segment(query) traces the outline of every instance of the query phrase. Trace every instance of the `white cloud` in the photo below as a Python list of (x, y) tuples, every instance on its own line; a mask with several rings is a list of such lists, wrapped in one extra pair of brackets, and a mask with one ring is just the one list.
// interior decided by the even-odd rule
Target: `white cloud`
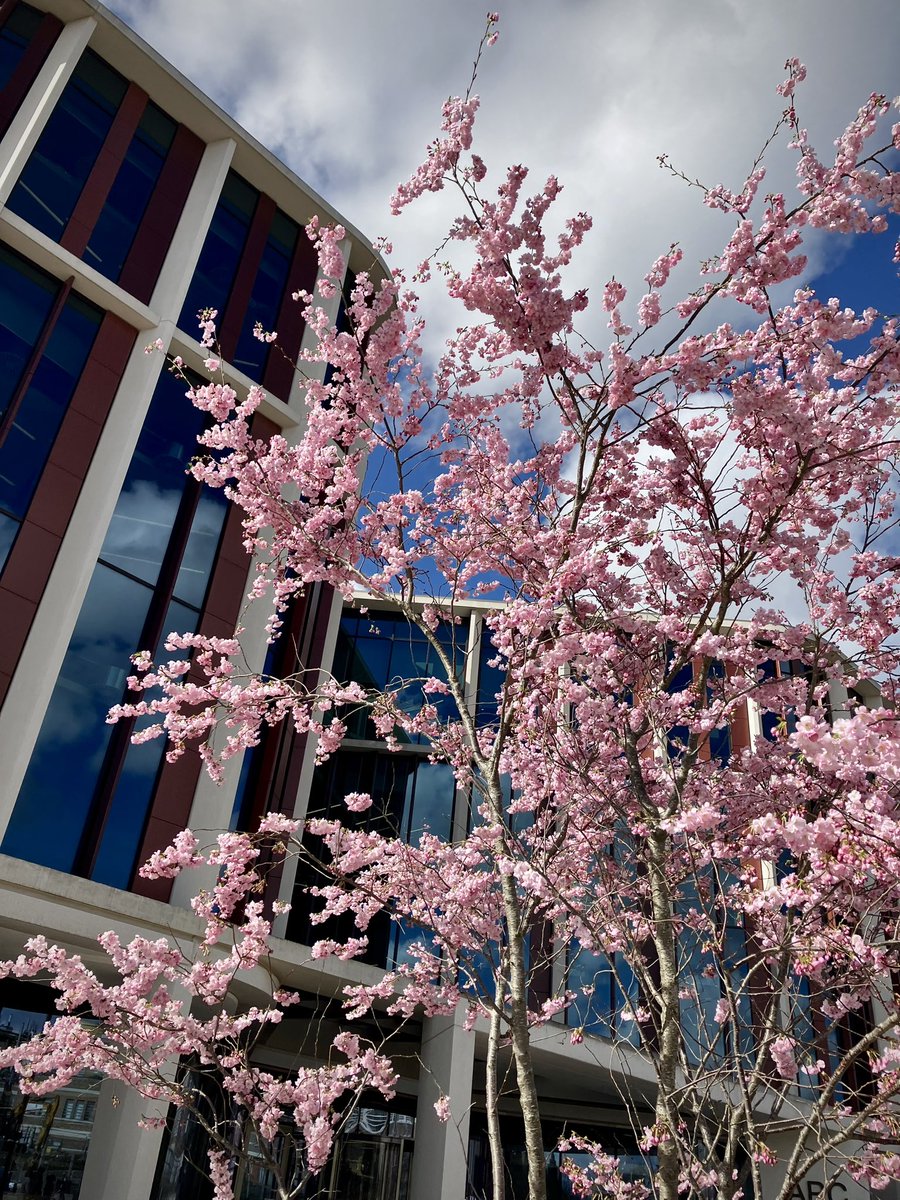
[[(551, 171), (565, 184), (559, 215), (585, 208), (596, 222), (578, 270), (578, 281), (599, 286), (614, 273), (636, 290), (652, 258), (677, 239), (685, 249), (684, 291), (693, 283), (695, 265), (728, 237), (726, 219), (702, 207), (700, 195), (659, 171), (655, 157), (664, 151), (689, 175), (738, 185), (781, 111), (782, 101), (774, 92), (788, 55), (798, 55), (811, 69), (799, 105), (822, 152), (870, 92), (895, 87), (900, 11), (894, 0), (861, 0), (852, 6), (833, 0), (690, 0), (512, 0), (501, 13), (501, 38), (483, 63), (477, 147), (497, 174), (510, 162), (526, 162), (536, 188)], [(436, 131), (442, 99), (465, 88), (487, 1), (442, 4), (408, 0), (333, 0), (323, 6), (295, 0), (116, 0), (115, 10), (370, 237), (386, 233), (396, 245), (396, 261), (413, 267), (439, 243), (454, 208), (450, 196), (424, 202), (399, 219), (389, 216), (387, 201), (396, 183), (409, 175)], [(790, 187), (793, 164), (776, 156), (767, 186)], [(439, 304), (436, 324), (451, 329), (459, 318)]]

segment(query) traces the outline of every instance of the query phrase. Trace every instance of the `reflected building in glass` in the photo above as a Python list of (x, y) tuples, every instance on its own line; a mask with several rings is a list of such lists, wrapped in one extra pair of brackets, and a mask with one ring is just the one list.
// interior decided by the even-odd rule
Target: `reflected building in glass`
[[(30, 932), (90, 955), (99, 932), (124, 924), (153, 938), (193, 920), (182, 881), (142, 880), (137, 868), (183, 829), (253, 828), (264, 811), (342, 818), (414, 842), (426, 832), (451, 840), (470, 828), (470, 802), (421, 737), (403, 737), (392, 753), (363, 713), (350, 714), (343, 749), (318, 768), (310, 741), (285, 725), (268, 729), (217, 788), (202, 776), (196, 755), (167, 764), (162, 741), (132, 746), (133, 723), (105, 724), (106, 712), (128, 698), (129, 655), (141, 647), (156, 653), (169, 630), (229, 636), (241, 612), (249, 577), (239, 518), (220, 493), (201, 488), (186, 471), (204, 421), (151, 343), (199, 371), (207, 352), (198, 343), (197, 311), (216, 307), (224, 375), (240, 394), (257, 381), (268, 395), (255, 419), (255, 435), (300, 436), (304, 410), (295, 379), (305, 331), (293, 293), (315, 287), (317, 261), (303, 228), (313, 216), (345, 224), (350, 271), (384, 269), (362, 235), (94, 0), (0, 0), (0, 810), (0, 958), (15, 956)], [(423, 1017), (391, 1032), (399, 1080), (394, 1102), (366, 1096), (344, 1123), (334, 1158), (308, 1200), (490, 1200), (484, 1095), (485, 1036), (455, 1019)], [(11, 1075), (0, 1074), (0, 1193), (23, 1200), (208, 1200), (202, 1131), (181, 1113), (170, 1112), (165, 1129), (138, 1127), (144, 1103), (128, 1090), (84, 1073), (54, 1096), (25, 1098)], [(590, 997), (544, 1029), (535, 1062), (545, 1098), (548, 1184), (554, 1200), (570, 1195), (553, 1148), (568, 1118), (621, 1157), (632, 1180), (648, 1171), (618, 1097), (622, 1054), (640, 1046), (622, 1011), (635, 986), (624, 967), (572, 945), (546, 956), (556, 975), (535, 981), (538, 1001), (569, 985)], [(372, 922), (363, 960), (312, 962), (310, 942), (349, 931), (313, 923), (312, 875), (293, 862), (277, 876), (279, 895), (293, 906), (276, 924), (280, 981), (301, 997), (255, 1050), (267, 1070), (318, 1059), (344, 1020), (339, 1000), (346, 984), (376, 982), (384, 968), (402, 962), (414, 933), (381, 912)], [(290, 610), (281, 642), (269, 648), (261, 617), (249, 616), (243, 641), (250, 668), (278, 673), (323, 668), (373, 689), (440, 673), (433, 650), (396, 612), (375, 608), (364, 615), (317, 584)], [(480, 609), (462, 607), (463, 621), (437, 630), (479, 725), (493, 720), (501, 678)], [(39, 984), (0, 980), (0, 1046), (22, 1040), (54, 1016), (53, 994)], [(683, 970), (700, 982), (684, 1013), (699, 1054), (711, 1052), (717, 996), (704, 981), (702, 948), (685, 946)], [(250, 1144), (234, 1181), (237, 1200), (275, 1200), (266, 1157)], [(523, 1195), (524, 1159), (516, 1120), (502, 1113), (511, 1200)], [(771, 729), (736, 720), (714, 752), (721, 760)], [(347, 792), (368, 792), (374, 803), (365, 813), (349, 814), (342, 802)], [(455, 1121), (440, 1123), (433, 1102), (448, 1095)], [(274, 345), (253, 337), (255, 324), (279, 331)], [(404, 702), (417, 712), (423, 693), (408, 685)], [(257, 1005), (260, 995), (237, 991), (236, 1004)], [(450, 699), (433, 694), (429, 700), (453, 715)], [(290, 1165), (288, 1142), (272, 1149)], [(742, 929), (728, 930), (739, 952)]]

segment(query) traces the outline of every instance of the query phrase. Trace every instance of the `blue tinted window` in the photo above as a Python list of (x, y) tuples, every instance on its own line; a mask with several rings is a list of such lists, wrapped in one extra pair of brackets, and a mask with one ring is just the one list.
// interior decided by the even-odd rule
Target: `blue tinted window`
[(104, 722), (109, 707), (122, 701), (130, 657), (138, 643), (152, 592), (139, 583), (99, 564), (89, 587), (3, 843), (3, 852), (65, 871), (71, 871), (112, 729)]
[[(726, 724), (711, 731), (709, 735), (709, 743), (710, 757), (725, 767), (730, 759), (732, 747), (730, 727)], [(707, 678), (707, 695), (709, 704), (720, 695), (725, 678), (725, 671), (724, 664), (718, 660), (712, 660), (709, 664)]]
[(169, 543), (171, 532), (187, 481), (185, 465), (197, 452), (196, 437), (203, 427), (203, 415), (186, 399), (186, 383), (165, 372), (159, 383), (143, 427), (100, 553), (101, 560), (149, 584), (155, 584)]
[(503, 688), (506, 672), (502, 665), (490, 665), (497, 657), (497, 652), (494, 647), (489, 629), (486, 623), (482, 622), (479, 650), (478, 678), (476, 710), (476, 720), (479, 725), (486, 725), (495, 722), (497, 718), (498, 704), (497, 697)]
[(101, 311), (73, 294), (61, 311), (0, 449), (0, 508), (18, 519), (24, 517), (98, 330), (101, 317)]
[(239, 176), (231, 172), (227, 177), (198, 261), (179, 320), (179, 326), (192, 336), (197, 337), (197, 313), (211, 307), (223, 314), (233, 284), (259, 194)]
[[(450, 837), (455, 785), (452, 769), (448, 764), (432, 763), (423, 757), (386, 752), (378, 753), (355, 752), (348, 750), (337, 754), (317, 770), (311, 790), (309, 812), (330, 817), (338, 815), (347, 823), (413, 842), (426, 830), (442, 838)], [(343, 804), (343, 797), (350, 792), (363, 792), (372, 795), (372, 806), (362, 814), (352, 814)]]
[[(98, 881), (125, 888), (131, 879), (165, 746), (161, 739), (139, 746), (126, 745), (117, 757), (106, 715), (110, 707), (124, 700), (131, 653), (145, 647), (159, 655), (169, 628), (191, 633), (197, 626), (226, 512), (226, 501), (220, 491), (200, 497), (200, 485), (184, 472), (204, 418), (184, 396), (185, 383), (165, 373), (157, 388), (125, 480), (30, 763), (3, 846), (4, 852), (66, 871), (73, 870), (88, 820), (109, 779), (115, 780), (91, 874)], [(169, 602), (160, 634), (151, 634), (154, 591), (164, 559), (170, 564), (179, 555), (183, 597)], [(172, 537), (176, 517), (191, 524)], [(54, 838), (45, 837), (46, 820), (53, 824)], [(148, 637), (158, 644), (141, 646)]]
[(250, 300), (234, 357), (234, 365), (257, 382), (261, 380), (272, 346), (257, 339), (252, 332), (258, 322), (266, 332), (276, 329), (280, 307), (287, 283), (289, 270), (300, 228), (282, 213), (276, 212), (253, 287)]
[(42, 15), (26, 5), (20, 3), (0, 30), (0, 91), (7, 86), (26, 49), (42, 20)]
[(0, 511), (0, 572), (2, 570), (19, 529), (19, 522)]
[(4, 248), (0, 248), (0, 364), (0, 418), (1, 420), (20, 382), (23, 373), (48, 316), (59, 287), (58, 282), (30, 265)]
[[(767, 700), (766, 689), (762, 687), (756, 695), (761, 710), (760, 715), (762, 733), (767, 740), (774, 741), (779, 732), (782, 736), (792, 733), (796, 726), (796, 716), (793, 710), (774, 707), (771, 711), (765, 708)], [(779, 661), (767, 660), (759, 668), (763, 681), (772, 681), (792, 678), (797, 672), (792, 662), (787, 660)]]
[(56, 315), (40, 356), (33, 362), (36, 345), (45, 337), (60, 284), (5, 249), (0, 249), (0, 412), (0, 571), (4, 564), (33, 495), (94, 340), (102, 315), (100, 311), (73, 293)]
[[(140, 865), (136, 860), (143, 834), (144, 821), (149, 810), (166, 747), (165, 739), (157, 738), (141, 745), (129, 745), (104, 826), (91, 877), (110, 886), (127, 888), (136, 867)], [(192, 633), (197, 628), (198, 612), (174, 601), (169, 607), (164, 623), (165, 630), (156, 648), (155, 660), (167, 660), (163, 645), (168, 632)], [(136, 723), (135, 732), (151, 724), (152, 718), (143, 718)]]
[[(317, 769), (310, 792), (309, 816), (340, 817), (346, 824), (415, 842), (425, 830), (445, 839), (450, 837), (455, 786), (452, 770), (447, 764), (435, 764), (417, 756), (386, 753), (358, 753), (344, 750)], [(309, 915), (321, 908), (321, 901), (305, 893), (305, 886), (321, 881), (301, 868), (296, 884), (287, 936), (308, 944), (320, 938), (337, 938), (359, 936), (351, 918), (313, 926)], [(421, 936), (417, 931), (391, 921), (387, 912), (379, 914), (369, 927), (369, 949), (363, 960), (383, 966), (400, 961), (410, 942)], [(367, 792), (372, 798), (372, 807), (361, 813), (351, 813), (342, 802), (349, 792)], [(318, 839), (306, 834), (304, 840), (314, 856), (327, 862), (329, 856)]]
[[(670, 758), (677, 758), (687, 747), (690, 735), (689, 726), (679, 724), (669, 730), (667, 736), (667, 749)], [(689, 662), (680, 668), (673, 678), (667, 690), (671, 694), (678, 694), (689, 690), (693, 683), (693, 673), (692, 664)], [(674, 651), (670, 649), (670, 664)]]
[(110, 280), (118, 280), (140, 223), (154, 190), (176, 131), (177, 126), (160, 108), (148, 103), (102, 211), (92, 232), (84, 259)]
[(52, 114), (8, 201), (8, 207), (54, 240), (59, 240), (73, 211), (100, 152), (127, 87), (126, 81), (89, 49), (82, 57)]
[[(403, 712), (415, 715), (426, 700), (436, 707), (441, 721), (457, 719), (459, 713), (450, 695), (434, 694), (426, 697), (421, 685), (429, 678), (445, 679), (446, 675), (437, 653), (419, 629), (412, 626), (400, 613), (378, 612), (365, 615), (346, 613), (341, 621), (333, 668), (336, 677), (379, 692), (390, 690), (397, 692), (399, 705)], [(466, 626), (459, 629), (443, 622), (435, 633), (450, 659), (457, 661), (457, 672), (462, 673)], [(376, 733), (364, 710), (357, 709), (341, 715), (348, 724), (348, 736), (353, 738), (376, 739)], [(398, 740), (418, 743), (424, 741), (420, 735), (411, 735), (397, 731)]]
[(590, 951), (573, 941), (570, 946), (566, 986), (579, 994), (567, 1010), (567, 1024), (602, 1037), (615, 1037), (637, 1047), (640, 1043), (640, 1030), (632, 1015), (638, 1004), (637, 982), (624, 955), (616, 953), (612, 963), (607, 955)]
[(222, 532), (227, 503), (223, 491), (204, 488), (201, 492), (193, 519), (174, 588), (174, 597), (197, 609), (202, 607)]

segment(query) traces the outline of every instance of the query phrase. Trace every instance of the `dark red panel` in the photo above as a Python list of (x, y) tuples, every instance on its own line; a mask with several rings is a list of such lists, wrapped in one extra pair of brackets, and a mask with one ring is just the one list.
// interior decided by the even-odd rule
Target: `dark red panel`
[[(14, 116), (35, 80), (63, 25), (57, 17), (47, 14), (42, 21), (8, 83), (0, 95), (0, 137), (6, 132)], [(7, 4), (0, 12), (0, 26), (7, 19), (15, 5)]]
[(219, 331), (219, 340), (223, 359), (231, 361), (235, 352), (242, 327), (246, 318), (251, 295), (276, 209), (275, 202), (268, 196), (260, 195), (248, 233), (241, 259)]
[(14, 544), (3, 571), (3, 587), (8, 591), (36, 603), (40, 600), (46, 580), (49, 576), (61, 541), (61, 536), (49, 532), (26, 520)]
[(144, 302), (149, 302), (192, 185), (204, 151), (204, 142), (185, 127), (179, 126), (149, 204), (123, 268), (119, 283), (121, 287)]
[(732, 753), (737, 754), (750, 747), (750, 733), (749, 718), (746, 699), (739, 705), (732, 718), (730, 726)]
[[(151, 815), (140, 851), (140, 864), (146, 862), (152, 854), (165, 848), (184, 827), (184, 823), (173, 824)], [(169, 902), (173, 882), (171, 879), (146, 879), (136, 874), (130, 890), (136, 894), (164, 902)]]
[(78, 387), (70, 403), (70, 409), (91, 421), (102, 423), (105, 419), (109, 407), (108, 396), (115, 393), (121, 372), (116, 370), (92, 357), (86, 364), (80, 378)]
[(293, 294), (299, 290), (313, 291), (317, 273), (317, 258), (315, 250), (305, 231), (301, 229), (288, 277), (288, 282), (279, 312), (276, 327), (278, 338), (269, 355), (263, 379), (263, 387), (281, 399), (289, 402), (293, 381), (294, 367), (299, 353), (305, 324), (302, 318), (302, 304), (293, 299)]
[(212, 630), (207, 630), (207, 624), (212, 618), (232, 629), (236, 624), (248, 579), (249, 560), (245, 554), (243, 562), (235, 563), (224, 561), (219, 562), (211, 584), (204, 617), (204, 631), (212, 634)]
[(102, 324), (100, 332), (92, 349), (90, 361), (95, 361), (109, 367), (116, 373), (117, 377), (121, 375), (132, 349), (137, 336), (136, 331), (122, 319), (112, 314), (107, 314)]
[(28, 522), (43, 530), (61, 537), (64, 533), (73, 510), (83, 482), (82, 478), (68, 471), (51, 461), (45, 469), (42, 478), (28, 511)]
[(85, 253), (91, 233), (102, 211), (146, 106), (147, 94), (135, 84), (131, 83), (120, 105), (103, 146), (60, 241), (61, 246), (79, 258)]
[(36, 609), (35, 603), (0, 586), (0, 627), (3, 631), (3, 635), (0, 639), (0, 670), (11, 675), (14, 671)]
[(57, 436), (52, 453), (52, 462), (71, 473), (83, 478), (91, 461), (102, 430), (102, 424), (87, 417), (76, 411), (70, 411)]

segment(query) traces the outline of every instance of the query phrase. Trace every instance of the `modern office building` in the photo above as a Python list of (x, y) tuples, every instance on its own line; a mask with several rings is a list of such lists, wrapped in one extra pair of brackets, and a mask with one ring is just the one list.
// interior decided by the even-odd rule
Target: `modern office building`
[[(160, 741), (131, 745), (132, 724), (106, 725), (107, 709), (125, 700), (129, 656), (136, 648), (156, 649), (170, 628), (229, 635), (241, 611), (248, 575), (238, 515), (185, 474), (203, 419), (151, 343), (198, 369), (206, 355), (197, 339), (197, 310), (216, 307), (224, 372), (239, 392), (259, 381), (269, 396), (256, 417), (256, 432), (297, 436), (303, 426), (296, 362), (306, 334), (292, 293), (315, 285), (316, 259), (302, 228), (315, 213), (328, 222), (338, 214), (94, 0), (0, 0), (0, 685), (0, 958), (16, 956), (26, 936), (39, 931), (104, 969), (95, 937), (110, 927), (156, 937), (171, 933), (189, 943), (198, 926), (188, 906), (190, 883), (141, 880), (137, 867), (182, 829), (249, 828), (264, 811), (327, 814), (347, 791), (367, 791), (407, 838), (424, 826), (450, 837), (469, 815), (449, 767), (428, 761), (428, 747), (411, 741), (391, 755), (360, 717), (341, 752), (315, 774), (311, 745), (286, 727), (274, 729), (214, 787), (194, 755), (167, 764)], [(363, 1097), (316, 1194), (336, 1200), (475, 1200), (488, 1176), (484, 1110), (484, 1034), (466, 1032), (455, 1018), (423, 1018), (406, 1024), (392, 1042), (401, 1079), (392, 1104)], [(138, 1127), (147, 1104), (122, 1086), (83, 1074), (55, 1097), (23, 1098), (10, 1075), (0, 1076), (0, 1189), (19, 1200), (203, 1200), (211, 1191), (192, 1163), (203, 1155), (195, 1126), (176, 1113), (165, 1130)], [(629, 1050), (612, 973), (604, 972), (589, 1010), (569, 1014), (586, 1036), (573, 1040), (563, 1022), (544, 1030), (535, 1057), (549, 1144), (572, 1120), (621, 1155), (634, 1178), (647, 1174), (618, 1094), (624, 1070), (639, 1084), (645, 1067)], [(309, 900), (287, 865), (279, 884), (293, 911), (278, 920), (273, 971), (303, 998), (258, 1051), (274, 1070), (313, 1061), (341, 1022), (340, 995), (345, 984), (372, 981), (403, 955), (403, 931), (387, 920), (373, 922), (366, 962), (312, 961)], [(430, 674), (430, 649), (390, 610), (361, 614), (316, 586), (294, 610), (270, 671), (330, 664), (336, 675), (377, 686), (396, 676)], [(26, 1037), (54, 1011), (48, 988), (0, 979), (0, 1045)], [(472, 608), (463, 634), (468, 691), (477, 712), (488, 712), (497, 686), (480, 609)], [(264, 1162), (250, 1157), (235, 1179), (238, 1200), (270, 1200), (274, 1195)], [(250, 613), (243, 645), (251, 668), (263, 669), (268, 651), (262, 618)], [(376, 256), (352, 228), (345, 244), (351, 270), (371, 269)], [(726, 735), (734, 745), (765, 732), (751, 712)], [(561, 954), (549, 970), (594, 975), (597, 965)], [(510, 1115), (509, 1166), (513, 1182), (524, 1167)], [(432, 1106), (441, 1093), (449, 1097), (455, 1120), (441, 1125)], [(256, 322), (280, 335), (273, 346), (252, 337)], [(238, 1003), (261, 1002), (250, 980)]]

